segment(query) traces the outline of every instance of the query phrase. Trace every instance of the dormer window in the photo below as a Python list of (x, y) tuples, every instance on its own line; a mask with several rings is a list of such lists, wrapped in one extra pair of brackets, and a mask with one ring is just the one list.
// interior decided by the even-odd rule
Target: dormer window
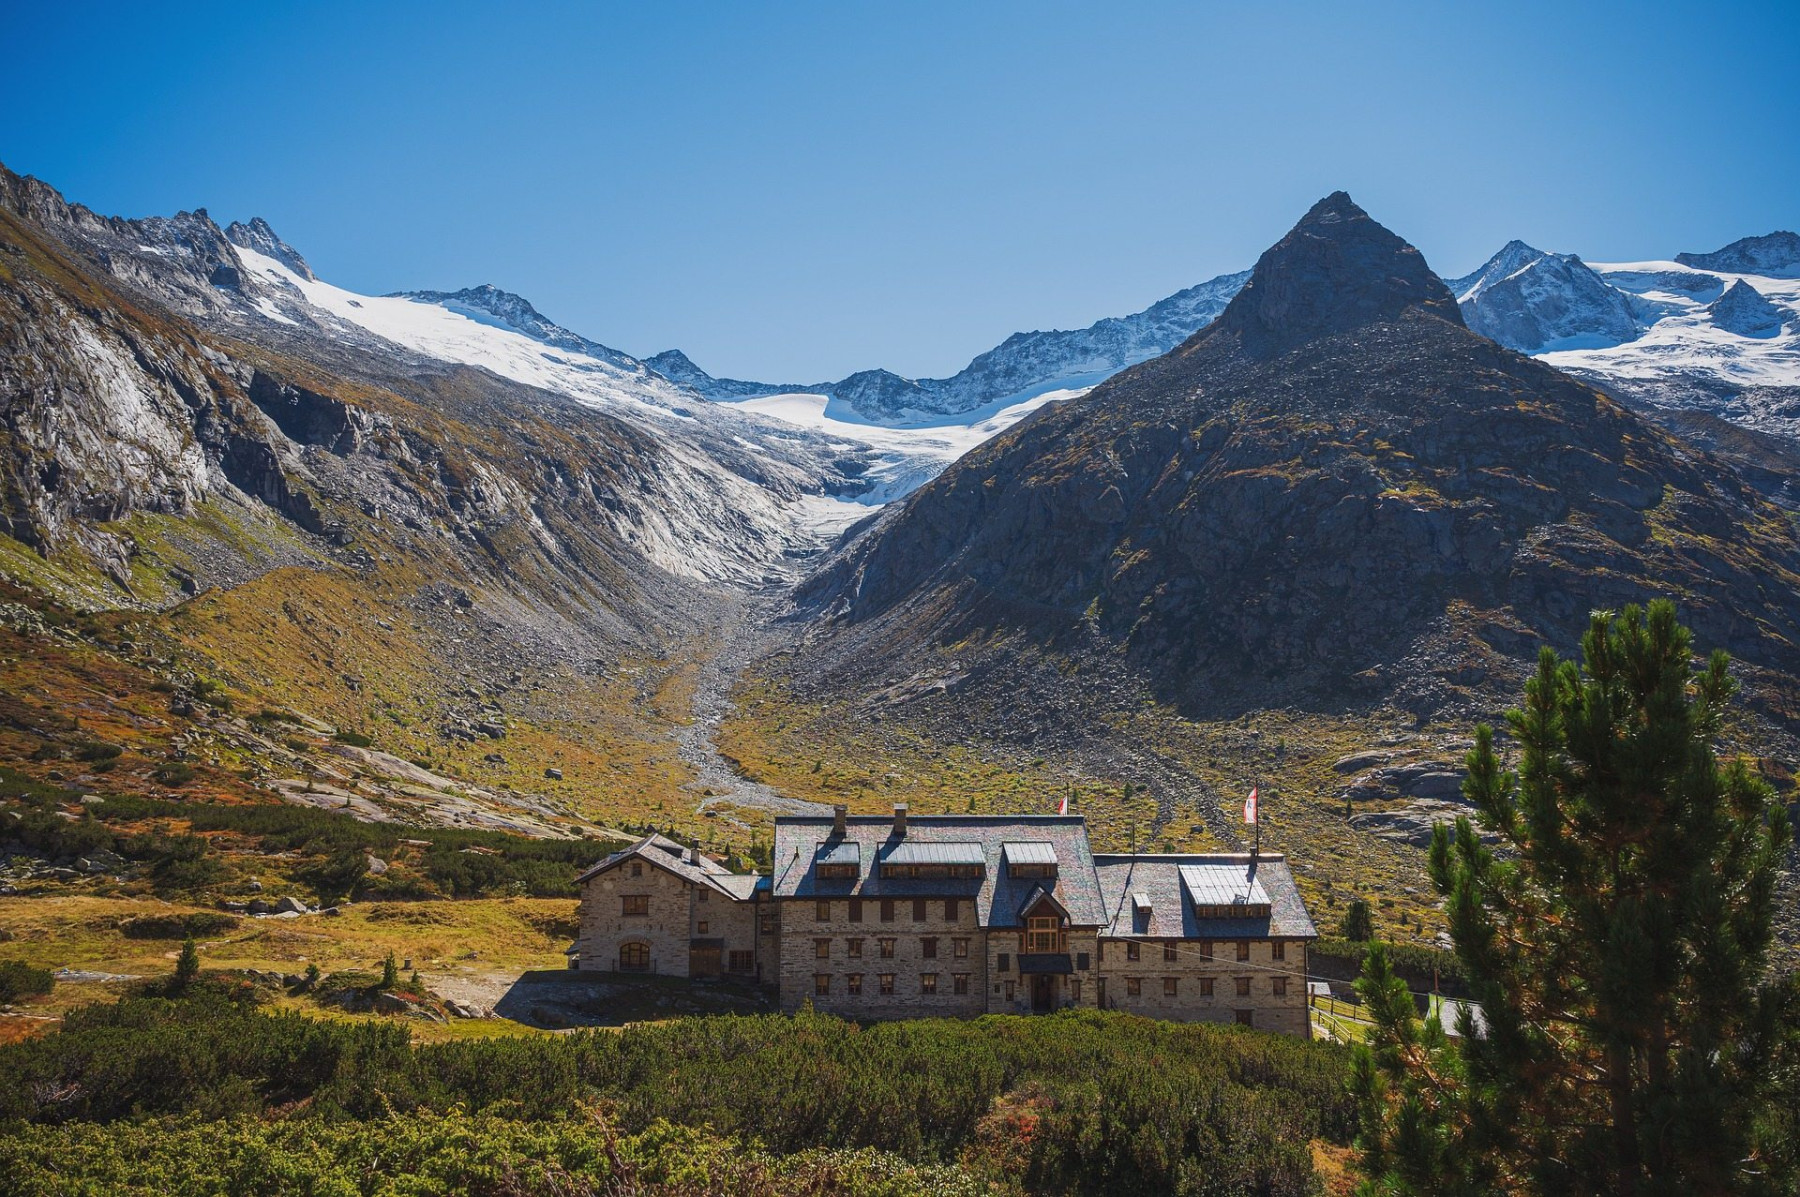
[(815, 853), (814, 862), (815, 876), (821, 880), (856, 880), (860, 875), (860, 846), (857, 842), (832, 841), (818, 844)]
[(1005, 842), (1001, 848), (1009, 877), (1024, 879), (1052, 879), (1058, 876), (1058, 862), (1054, 844), (1043, 841)]

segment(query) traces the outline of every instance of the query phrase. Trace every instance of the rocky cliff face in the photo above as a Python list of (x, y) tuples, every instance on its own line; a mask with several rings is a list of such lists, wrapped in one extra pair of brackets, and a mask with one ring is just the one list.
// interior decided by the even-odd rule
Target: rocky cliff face
[(1469, 331), (1451, 294), (1416, 251), (1339, 194), (1324, 199), (1260, 260), (1249, 282), (1215, 322), (1180, 347), (1024, 424), (964, 458), (813, 579), (804, 594), (823, 621), (798, 671), (852, 689), (874, 675), (911, 673), (933, 644), (957, 644), (1001, 677), (1020, 656), (1123, 661), (1158, 695), (1190, 714), (1216, 718), (1271, 704), (1329, 710), (1393, 700), (1423, 714), (1483, 705), (1512, 686), (1541, 642), (1572, 649), (1592, 610), (1674, 593), (1705, 644), (1724, 646), (1756, 668), (1800, 671), (1800, 559), (1788, 521), (1730, 470), (1654, 428), (1593, 388)]

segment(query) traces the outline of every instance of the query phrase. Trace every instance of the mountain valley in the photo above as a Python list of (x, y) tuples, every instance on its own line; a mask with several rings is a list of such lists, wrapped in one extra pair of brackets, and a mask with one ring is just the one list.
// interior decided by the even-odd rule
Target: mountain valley
[[(330, 285), (263, 220), (219, 228), (203, 210), (141, 221), (99, 216), (35, 180), (0, 172), (0, 386), (3, 390), (5, 755), (19, 776), (81, 792), (343, 808), (364, 819), (601, 839), (655, 824), (727, 854), (756, 846), (775, 812), (821, 803), (995, 812), (1047, 809), (1067, 793), (1105, 846), (1236, 847), (1233, 801), (1253, 782), (1268, 796), (1270, 844), (1289, 851), (1324, 915), (1358, 891), (1427, 942), (1443, 924), (1422, 891), (1418, 828), (1445, 814), (1471, 722), (1496, 715), (1541, 643), (1572, 651), (1591, 611), (1673, 593), (1702, 644), (1734, 653), (1772, 776), (1795, 745), (1800, 654), (1793, 400), (1800, 270), (1780, 235), (1661, 262), (1595, 266), (1516, 243), (1447, 287), (1413, 249), (1339, 195), (1324, 201), (1256, 265), (1081, 331), (1019, 333), (946, 380), (907, 380), (880, 370), (806, 387), (713, 379), (676, 350), (641, 359), (556, 325), (521, 297), (492, 286), (365, 296)], [(102, 770), (82, 758), (98, 742), (120, 750)]]

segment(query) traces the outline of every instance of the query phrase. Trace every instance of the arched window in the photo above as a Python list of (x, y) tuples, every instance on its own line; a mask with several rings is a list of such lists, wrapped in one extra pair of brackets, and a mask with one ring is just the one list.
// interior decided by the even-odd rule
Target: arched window
[(647, 971), (650, 963), (649, 945), (641, 942), (629, 942), (621, 945), (619, 951), (619, 971)]

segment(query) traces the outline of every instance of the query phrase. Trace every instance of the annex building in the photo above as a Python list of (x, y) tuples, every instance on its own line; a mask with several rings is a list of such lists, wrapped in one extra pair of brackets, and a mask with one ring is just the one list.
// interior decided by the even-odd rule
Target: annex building
[(584, 970), (746, 980), (777, 991), (782, 1008), (813, 1007), (848, 1017), (876, 1019), (1049, 1011), (1074, 1005), (1118, 1009), (1171, 1020), (1232, 1022), (1302, 1036), (1309, 1034), (1306, 947), (1318, 935), (1281, 854), (1094, 854), (1081, 816), (912, 816), (902, 804), (889, 816), (783, 816), (776, 820), (771, 873), (745, 876), (657, 834), (603, 859), (580, 877), (580, 929), (570, 965)]

